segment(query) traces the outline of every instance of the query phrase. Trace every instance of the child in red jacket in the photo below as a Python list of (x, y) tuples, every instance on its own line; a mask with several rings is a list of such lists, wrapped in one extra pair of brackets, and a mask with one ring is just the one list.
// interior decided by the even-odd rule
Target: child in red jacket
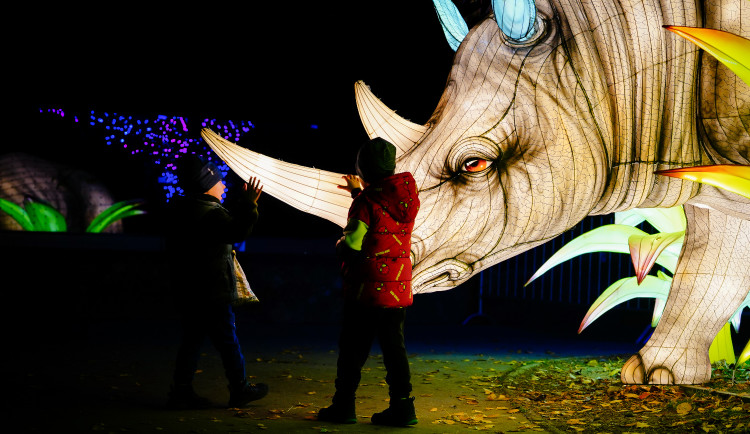
[(410, 245), (411, 234), (420, 203), (414, 178), (407, 172), (395, 174), (395, 146), (380, 138), (376, 138), (364, 144), (357, 155), (356, 168), (358, 176), (344, 175), (347, 185), (338, 187), (351, 192), (354, 200), (350, 208), (344, 235), (336, 244), (337, 255), (342, 261), (345, 300), (337, 366), (336, 390), (332, 405), (319, 411), (318, 420), (342, 423), (356, 423), (355, 395), (361, 376), (361, 370), (368, 357), (373, 340), (377, 337), (382, 351), (390, 397), (390, 408), (371, 417), (372, 424), (402, 426), (417, 424), (414, 406), (414, 398), (410, 396), (412, 388), (403, 331), (406, 307), (412, 305)]

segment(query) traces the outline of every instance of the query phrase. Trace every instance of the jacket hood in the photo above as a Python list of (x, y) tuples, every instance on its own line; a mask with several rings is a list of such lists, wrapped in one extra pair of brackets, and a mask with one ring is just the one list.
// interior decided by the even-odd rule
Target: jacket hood
[(404, 172), (389, 176), (369, 185), (362, 193), (369, 200), (378, 204), (387, 212), (392, 216), (395, 221), (402, 223), (409, 223), (414, 221), (418, 212), (420, 204), (415, 181), (410, 172)]

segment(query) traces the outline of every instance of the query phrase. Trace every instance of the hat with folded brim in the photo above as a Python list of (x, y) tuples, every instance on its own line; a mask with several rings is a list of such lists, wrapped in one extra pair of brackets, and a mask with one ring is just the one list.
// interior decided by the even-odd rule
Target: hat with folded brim
[(176, 162), (177, 168), (176, 172), (181, 186), (186, 193), (191, 194), (207, 192), (219, 182), (223, 179), (223, 174), (213, 162), (205, 162), (199, 157), (190, 153)]

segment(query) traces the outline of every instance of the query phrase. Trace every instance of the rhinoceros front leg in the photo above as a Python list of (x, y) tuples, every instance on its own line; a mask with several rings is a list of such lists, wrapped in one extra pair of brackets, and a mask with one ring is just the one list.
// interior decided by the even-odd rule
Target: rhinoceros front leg
[(733, 218), (718, 211), (684, 205), (688, 223), (683, 248), (663, 315), (651, 338), (641, 350), (627, 361), (622, 369), (621, 378), (625, 384), (698, 384), (710, 381), (711, 371), (708, 350), (711, 342), (738, 307), (750, 289), (750, 221)]

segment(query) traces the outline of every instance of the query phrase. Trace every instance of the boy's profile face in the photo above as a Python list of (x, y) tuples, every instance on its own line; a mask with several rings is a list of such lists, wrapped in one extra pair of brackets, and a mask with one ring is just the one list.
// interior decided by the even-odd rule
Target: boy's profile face
[(210, 189), (205, 193), (207, 194), (217, 198), (218, 200), (223, 201), (223, 195), (225, 191), (226, 187), (223, 181), (224, 180), (220, 180)]

